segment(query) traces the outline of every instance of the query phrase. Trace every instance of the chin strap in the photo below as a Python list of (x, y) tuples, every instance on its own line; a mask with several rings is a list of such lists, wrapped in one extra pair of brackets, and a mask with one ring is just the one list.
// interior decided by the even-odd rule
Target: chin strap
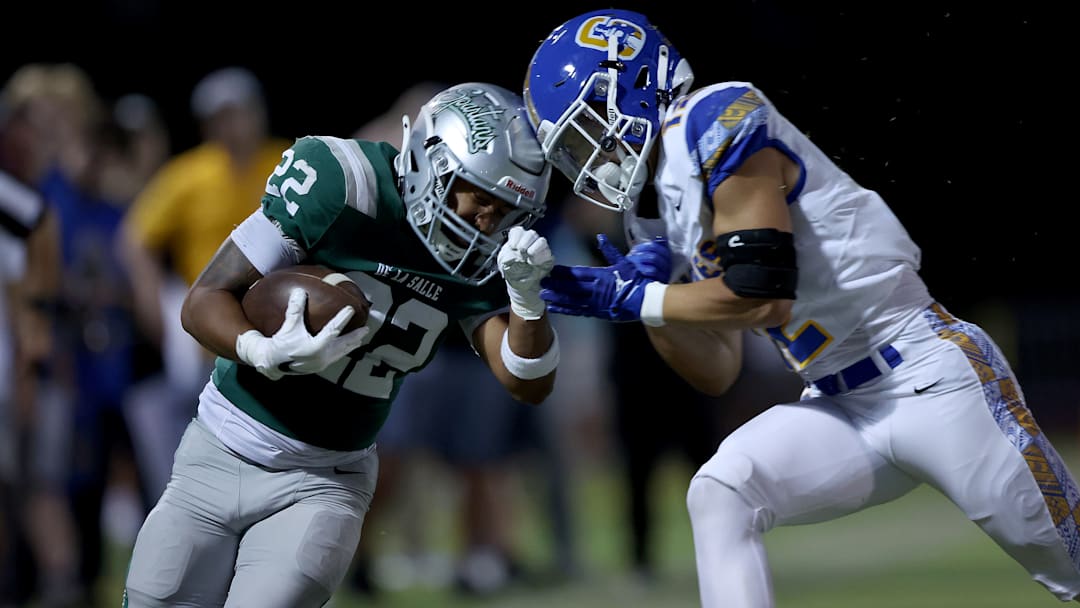
[(411, 123), (407, 114), (402, 115), (402, 127), (403, 131), (402, 142), (399, 153), (394, 163), (395, 168), (397, 172), (397, 177), (399, 192), (403, 192), (407, 161), (406, 156), (408, 152), (408, 146), (411, 133)]
[(657, 97), (659, 120), (663, 121), (667, 106), (670, 102), (672, 98), (672, 94), (668, 88), (667, 77), (669, 58), (669, 48), (665, 45), (661, 44), (659, 48), (657, 86)]
[(613, 29), (608, 36), (608, 56), (606, 64), (608, 75), (608, 82), (606, 96), (607, 119), (609, 126), (613, 124), (617, 114), (616, 95), (619, 68), (621, 67), (621, 63), (618, 58), (618, 37), (617, 32)]

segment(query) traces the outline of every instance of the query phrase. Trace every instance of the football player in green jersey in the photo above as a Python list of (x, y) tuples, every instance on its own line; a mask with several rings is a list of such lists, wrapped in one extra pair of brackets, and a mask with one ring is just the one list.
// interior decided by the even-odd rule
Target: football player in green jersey
[[(487, 83), (465, 83), (441, 91), (420, 110), (415, 126), (404, 116), (402, 150), (388, 143), (322, 136), (298, 138), (268, 179), (261, 207), (233, 231), (192, 286), (181, 313), (185, 328), (219, 358), (176, 455), (171, 482), (138, 533), (124, 592), (126, 606), (302, 608), (324, 606), (343, 579), (358, 541), (377, 480), (376, 436), (406, 375), (425, 367), (455, 323), (514, 398), (531, 404), (543, 401), (552, 389), (559, 356), (558, 342), (539, 294), (539, 281), (555, 264), (546, 240), (529, 228), (544, 212), (550, 173), (517, 94)], [(273, 270), (297, 263), (325, 265), (347, 275), (361, 287), (372, 304), (366, 327), (340, 334), (354, 311), (348, 306), (314, 336), (298, 321), (307, 300), (303, 290), (293, 292), (281, 330), (269, 337), (255, 330), (242, 311), (239, 298), (255, 280)]]

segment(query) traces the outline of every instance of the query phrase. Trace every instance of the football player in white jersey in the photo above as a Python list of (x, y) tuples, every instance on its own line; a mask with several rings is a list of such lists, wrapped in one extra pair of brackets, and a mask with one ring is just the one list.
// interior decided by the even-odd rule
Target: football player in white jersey
[[(534, 52), (523, 95), (549, 161), (572, 181), (575, 194), (625, 215), (626, 237), (633, 246), (625, 256), (601, 235), (600, 247), (610, 267), (557, 266), (541, 284), (550, 311), (622, 322), (643, 321), (657, 350), (690, 384), (707, 393), (723, 393), (739, 372), (739, 331), (752, 330), (772, 338), (789, 367), (806, 382), (800, 401), (774, 405), (728, 436), (690, 482), (687, 503), (692, 526), (701, 602), (707, 608), (770, 608), (775, 602), (762, 536), (772, 527), (826, 521), (899, 498), (924, 483), (938, 489), (1055, 596), (1066, 602), (1080, 595), (1080, 541), (1077, 518), (1080, 497), (1074, 479), (1028, 409), (1014, 373), (993, 340), (979, 327), (952, 315), (934, 300), (920, 276), (920, 249), (877, 193), (856, 183), (794, 126), (749, 82), (723, 82), (691, 90), (694, 76), (686, 60), (643, 14), (607, 8), (579, 15), (558, 26)], [(658, 219), (640, 217), (654, 187)]]

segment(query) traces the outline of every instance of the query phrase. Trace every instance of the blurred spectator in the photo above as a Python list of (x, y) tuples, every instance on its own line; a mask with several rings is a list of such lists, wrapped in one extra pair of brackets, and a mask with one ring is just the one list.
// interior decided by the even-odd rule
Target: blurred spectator
[[(95, 591), (103, 571), (106, 552), (103, 516), (107, 489), (125, 482), (137, 497), (138, 486), (130, 438), (121, 407), (133, 383), (136, 337), (128, 277), (119, 258), (119, 230), (125, 210), (151, 169), (164, 160), (161, 144), (163, 129), (152, 101), (142, 96), (127, 96), (120, 99), (86, 137), (86, 163), (79, 166), (76, 174), (58, 165), (46, 174), (41, 186), (44, 196), (59, 213), (61, 226), (63, 271), (55, 363), (56, 375), (61, 382), (58, 394), (73, 415), (72, 458), (69, 484), (70, 498), (78, 532), (81, 586), (87, 593), (83, 606), (99, 606)], [(144, 513), (150, 504), (143, 502)]]
[[(399, 526), (410, 545), (405, 548), (416, 578), (424, 578), (420, 573), (433, 550), (424, 525), (430, 518), (432, 505), (425, 505), (410, 495), (415, 485), (400, 483), (419, 473), (418, 466), (435, 461), (441, 472), (450, 473), (460, 491), (455, 520), (463, 542), (461, 565), (465, 565), (470, 553), (482, 553), (495, 570), (491, 577), (507, 578), (510, 547), (507, 525), (513, 509), (512, 501), (498, 500), (506, 494), (506, 465), (514, 446), (514, 425), (520, 416), (518, 408), (526, 408), (496, 391), (504, 392), (462, 338), (453, 336), (442, 346), (441, 356), (415, 375), (411, 383), (403, 387), (379, 439), (380, 452), (393, 454), (397, 496), (387, 495), (386, 500), (394, 500), (407, 511), (393, 510), (399, 515), (412, 514), (411, 519), (399, 518)], [(398, 578), (408, 579), (402, 572)]]
[(194, 414), (194, 404), (212, 366), (212, 357), (180, 326), (179, 309), (187, 289), (227, 235), (259, 205), (265, 183), (291, 142), (271, 135), (262, 85), (251, 71), (241, 67), (226, 67), (209, 73), (195, 85), (191, 98), (191, 109), (200, 126), (202, 143), (169, 160), (152, 178), (133, 203), (121, 229), (125, 263), (130, 267), (136, 317), (142, 331), (160, 347), (165, 373), (152, 381), (142, 382), (125, 405), (133, 430), (136, 454), (145, 472), (149, 497), (155, 501), (165, 487), (171, 470), (172, 458), (183, 431)]
[[(609, 378), (613, 393), (609, 420), (624, 487), (627, 494), (625, 518), (628, 534), (630, 565), (639, 581), (645, 583), (653, 582), (657, 568), (654, 542), (656, 535), (654, 505), (656, 494), (653, 484), (666, 460), (672, 456), (685, 464), (685, 479), (688, 484), (693, 473), (712, 456), (723, 437), (774, 399), (796, 397), (802, 389), (801, 382), (777, 362), (769, 342), (747, 332), (742, 373), (728, 393), (721, 397), (709, 397), (695, 390), (683, 380), (657, 355), (640, 323), (615, 323), (601, 329), (611, 342), (603, 372)], [(562, 212), (567, 224), (579, 238), (590, 259), (575, 262), (559, 258), (559, 263), (607, 264), (596, 247), (596, 234), (605, 233), (621, 250), (626, 250), (621, 216), (571, 196), (563, 201)]]
[(105, 153), (112, 155), (109, 162), (102, 163), (102, 187), (112, 200), (123, 201), (125, 205), (130, 204), (169, 157), (171, 143), (170, 136), (156, 101), (143, 93), (129, 93), (120, 97), (113, 103), (110, 118), (113, 124), (111, 131), (118, 145), (106, 147)]
[[(112, 107), (114, 146), (104, 146), (103, 153), (109, 157), (101, 162), (100, 188), (107, 199), (120, 202), (120, 208), (125, 217), (134, 200), (154, 175), (170, 157), (171, 136), (156, 101), (143, 93), (129, 93), (117, 98)], [(135, 321), (134, 296), (130, 270), (126, 264), (122, 227), (126, 218), (122, 216), (111, 246), (122, 267), (126, 280), (128, 312), (134, 325), (131, 329), (131, 384), (125, 394), (122, 410), (128, 432), (138, 431), (137, 420), (131, 418), (130, 403), (145, 395), (145, 387), (149, 386), (151, 393), (162, 385), (163, 363), (158, 341), (147, 334), (145, 326)], [(145, 513), (154, 504), (157, 493), (156, 469), (148, 469), (146, 461), (140, 461), (133, 452), (131, 465), (134, 485), (111, 484), (105, 502), (118, 498), (130, 498), (130, 490), (138, 491), (137, 506)], [(138, 528), (138, 522), (130, 522), (134, 527), (113, 531), (122, 533), (127, 541), (134, 542), (125, 535), (134, 535)]]
[[(519, 490), (537, 477), (547, 487), (529, 494), (557, 500), (544, 500), (537, 510), (544, 523), (552, 527), (555, 552), (553, 568), (563, 575), (571, 575), (575, 565), (568, 525), (570, 507), (565, 476), (554, 476), (554, 444), (540, 408), (515, 402), (499, 392), (502, 387), (486, 373), (484, 365), (464, 340), (448, 340), (441, 350), (444, 354), (419, 373), (401, 392), (380, 437), (379, 450), (394, 454), (396, 494), (385, 497), (380, 514), (392, 507), (405, 541), (405, 555), (385, 560), (411, 572), (388, 572), (381, 567), (384, 578), (433, 584), (453, 583), (458, 591), (474, 595), (489, 595), (528, 575), (516, 539), (519, 516)], [(408, 483), (424, 464), (433, 465), (437, 474), (448, 473), (456, 490), (455, 520), (461, 543), (447, 569), (430, 571), (443, 562), (434, 553), (425, 527), (435, 506), (411, 494), (416, 485)], [(536, 461), (544, 465), (537, 475), (529, 475), (525, 464)], [(364, 582), (353, 578), (358, 587)], [(540, 458), (525, 458), (534, 453)]]
[(42, 379), (52, 352), (52, 325), (59, 283), (59, 225), (55, 211), (48, 207), (36, 186), (51, 163), (75, 159), (60, 154), (74, 139), (93, 107), (80, 105), (79, 96), (90, 89), (87, 77), (74, 65), (27, 64), (11, 75), (0, 92), (0, 280), (5, 285), (0, 305), (0, 533), (0, 605), (20, 605), (35, 601), (44, 606), (75, 605), (79, 600), (75, 532), (64, 494), (67, 414), (51, 407), (56, 401), (43, 398)]
[[(721, 403), (697, 391), (675, 374), (654, 351), (641, 323), (613, 325), (613, 356), (610, 360), (610, 373), (615, 391), (614, 431), (628, 498), (625, 515), (629, 525), (632, 565), (637, 575), (646, 581), (653, 579), (655, 569), (653, 543), (655, 537), (653, 499), (656, 494), (653, 484), (666, 455), (672, 453), (689, 465), (686, 479), (714, 453), (725, 431), (723, 421), (724, 411)], [(656, 411), (663, 402), (663, 412)]]
[(393, 144), (395, 148), (401, 149), (403, 141), (402, 116), (407, 115), (412, 119), (416, 117), (422, 105), (432, 98), (437, 93), (446, 88), (445, 84), (438, 81), (419, 81), (404, 89), (386, 111), (367, 122), (356, 130), (353, 134), (353, 138), (377, 142), (387, 142)]

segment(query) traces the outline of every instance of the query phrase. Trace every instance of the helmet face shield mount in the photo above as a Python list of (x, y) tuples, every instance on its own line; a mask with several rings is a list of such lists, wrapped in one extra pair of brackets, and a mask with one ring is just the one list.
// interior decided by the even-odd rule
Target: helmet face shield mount
[[(549, 162), (574, 183), (574, 193), (602, 207), (621, 212), (631, 207), (645, 184), (648, 174), (646, 160), (653, 141), (652, 124), (645, 118), (624, 115), (608, 103), (606, 119), (598, 110), (599, 102), (588, 102), (584, 94), (571, 105), (556, 124), (545, 130), (543, 147)], [(613, 91), (607, 84), (608, 75), (598, 72), (589, 77), (594, 84), (586, 89)]]

